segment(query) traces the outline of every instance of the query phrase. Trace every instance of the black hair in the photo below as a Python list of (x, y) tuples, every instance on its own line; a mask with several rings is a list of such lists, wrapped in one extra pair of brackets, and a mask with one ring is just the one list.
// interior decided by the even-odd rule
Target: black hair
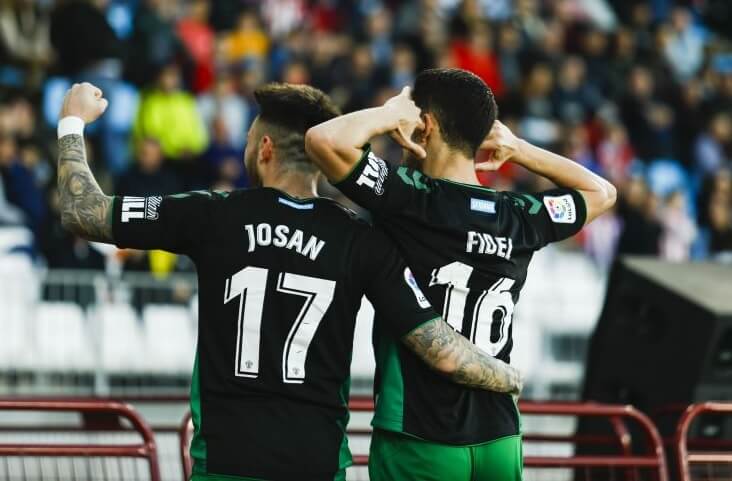
[(259, 107), (259, 121), (264, 124), (262, 132), (272, 137), (278, 150), (281, 154), (280, 159), (282, 163), (297, 167), (302, 167), (309, 171), (314, 171), (315, 167), (309, 160), (304, 149), (304, 137), (307, 130), (312, 127), (340, 115), (340, 110), (324, 92), (311, 86), (280, 83), (269, 83), (256, 89), (254, 94)]
[(465, 70), (453, 68), (437, 68), (422, 71), (416, 77), (412, 97), (417, 106), (425, 113), (431, 113), (437, 121), (443, 138), (449, 146), (473, 158), (497, 117), (497, 106), (492, 91), (483, 80), (474, 74)]

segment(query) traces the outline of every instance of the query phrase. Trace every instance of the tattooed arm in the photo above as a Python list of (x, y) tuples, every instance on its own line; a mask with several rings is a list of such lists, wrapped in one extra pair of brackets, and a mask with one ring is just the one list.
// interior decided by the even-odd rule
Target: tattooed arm
[(112, 198), (103, 193), (93, 176), (87, 163), (83, 135), (83, 125), (93, 121), (103, 113), (107, 105), (107, 101), (103, 99), (101, 90), (88, 83), (74, 85), (65, 95), (59, 126), (59, 135), (58, 186), (60, 201), (61, 220), (64, 227), (79, 236), (92, 241), (112, 242), (111, 212), (112, 208)]
[(61, 220), (64, 227), (77, 235), (92, 241), (107, 242), (112, 242), (111, 212), (112, 208), (112, 198), (104, 194), (99, 187), (90, 170), (86, 160), (84, 141), (82, 136), (75, 134), (68, 134), (59, 139), (58, 186), (60, 201)]
[(520, 393), (522, 386), (522, 380), (519, 371), (500, 360), (486, 354), (460, 334), (456, 333), (447, 323), (440, 319), (435, 319), (420, 326), (402, 338), (403, 342), (419, 357), (434, 369), (450, 378), (453, 382), (476, 388), (516, 395)]

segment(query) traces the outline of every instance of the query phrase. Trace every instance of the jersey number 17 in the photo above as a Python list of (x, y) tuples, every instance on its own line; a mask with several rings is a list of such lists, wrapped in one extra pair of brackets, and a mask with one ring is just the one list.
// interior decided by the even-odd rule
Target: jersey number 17
[[(336, 286), (336, 281), (289, 273), (279, 273), (277, 288), (278, 292), (304, 297), (305, 301), (287, 336), (283, 352), (282, 369), (283, 383), (303, 383), (305, 378), (305, 364), (308, 350), (319, 325), (332, 301)], [(224, 300), (225, 304), (239, 297), (235, 367), (235, 377), (257, 378), (259, 374), (259, 356), (262, 319), (269, 269), (249, 266), (239, 271), (226, 281)]]

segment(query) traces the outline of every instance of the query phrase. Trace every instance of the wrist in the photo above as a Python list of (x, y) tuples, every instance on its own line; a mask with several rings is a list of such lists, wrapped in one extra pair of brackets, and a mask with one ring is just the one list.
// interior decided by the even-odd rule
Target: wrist
[(512, 162), (523, 165), (527, 159), (527, 151), (530, 144), (524, 140), (518, 137), (516, 144), (516, 148), (514, 154), (511, 159)]
[(83, 136), (84, 127), (85, 123), (80, 117), (76, 116), (65, 116), (59, 120), (57, 127), (57, 137), (60, 139), (67, 135), (78, 135)]

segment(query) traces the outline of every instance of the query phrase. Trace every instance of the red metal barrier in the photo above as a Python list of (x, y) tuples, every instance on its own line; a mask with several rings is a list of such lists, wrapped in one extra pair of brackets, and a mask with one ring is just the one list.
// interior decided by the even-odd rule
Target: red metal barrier
[[(678, 423), (675, 439), (677, 454), (677, 459), (681, 481), (692, 481), (690, 466), (694, 464), (728, 464), (732, 466), (732, 450), (724, 451), (700, 451), (690, 452), (688, 435), (692, 422), (702, 414), (723, 414), (732, 415), (732, 403), (712, 402), (695, 404), (690, 405), (684, 412)], [(717, 447), (721, 444), (712, 442), (708, 446)], [(710, 475), (709, 479), (714, 479), (714, 475)], [(702, 447), (697, 444), (697, 448)]]
[[(524, 466), (530, 468), (591, 468), (595, 467), (634, 468), (644, 468), (656, 471), (658, 481), (668, 481), (665, 455), (660, 435), (649, 418), (631, 406), (623, 406), (589, 403), (519, 402), (519, 408), (523, 415), (547, 415), (604, 417), (608, 419), (614, 430), (616, 438), (603, 437), (542, 435), (528, 433), (523, 436), (525, 442), (539, 441), (596, 444), (612, 444), (617, 442), (621, 449), (621, 455), (575, 456), (568, 457), (526, 456), (524, 460)], [(650, 446), (649, 452), (643, 455), (632, 455), (630, 435), (623, 421), (629, 419), (637, 423), (646, 434)], [(369, 398), (353, 398), (350, 403), (350, 410), (356, 412), (364, 412), (373, 411), (373, 401)], [(354, 455), (354, 465), (368, 465), (368, 455)], [(625, 479), (633, 479), (632, 475)]]
[(10, 400), (0, 400), (0, 411), (39, 411), (79, 413), (83, 416), (96, 417), (113, 416), (117, 419), (121, 418), (127, 420), (142, 438), (142, 443), (136, 444), (102, 445), (76, 444), (20, 444), (6, 443), (0, 444), (0, 456), (67, 457), (75, 456), (88, 458), (95, 457), (120, 457), (143, 458), (148, 461), (150, 477), (151, 481), (160, 481), (160, 473), (156, 445), (152, 431), (132, 407), (128, 405), (111, 401), (81, 400), (47, 400), (14, 399)]

